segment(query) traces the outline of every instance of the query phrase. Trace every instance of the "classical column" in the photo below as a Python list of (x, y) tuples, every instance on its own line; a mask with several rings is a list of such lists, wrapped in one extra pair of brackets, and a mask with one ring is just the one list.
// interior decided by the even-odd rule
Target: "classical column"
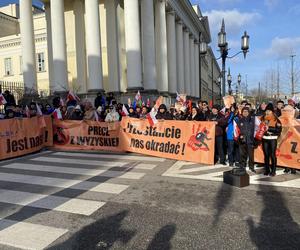
[(191, 77), (190, 82), (190, 86), (191, 96), (195, 96), (195, 73), (194, 68), (195, 70), (194, 63), (194, 39), (192, 35), (190, 35), (190, 73)]
[(195, 83), (196, 88), (195, 92), (195, 96), (199, 98), (200, 96), (199, 97), (200, 89), (200, 81), (199, 83), (200, 79), (199, 62), (199, 43), (196, 42), (194, 45), (195, 47), (195, 54), (194, 52), (195, 60), (195, 76), (196, 74)]
[(152, 90), (157, 91), (156, 74), (155, 49), (155, 42), (154, 19), (154, 0), (141, 0), (141, 11), (142, 37), (143, 71), (143, 81), (144, 89), (148, 90)]
[(185, 82), (184, 75), (184, 55), (183, 36), (183, 28), (182, 23), (183, 22), (179, 21), (177, 22), (176, 23), (176, 41), (177, 61), (177, 67), (176, 71), (177, 73), (177, 85), (178, 91), (179, 93), (183, 93), (185, 92), (185, 88), (184, 83)]
[(173, 11), (167, 13), (167, 36), (168, 54), (167, 52), (168, 58), (168, 74), (169, 92), (175, 94), (177, 91), (178, 93), (177, 76), (176, 68), (177, 64), (177, 58), (176, 39), (176, 35), (175, 16), (175, 12)]
[(49, 86), (50, 94), (52, 94), (53, 93), (54, 85), (53, 63), (53, 55), (52, 40), (51, 21), (51, 12), (50, 3), (45, 3), (45, 10), (47, 29), (47, 44), (48, 68)]
[(76, 56), (76, 67), (77, 71), (76, 78), (76, 84), (79, 85), (75, 87), (79, 90), (79, 93), (86, 93), (87, 91), (87, 66), (85, 58), (86, 58), (86, 47), (85, 38), (84, 34), (85, 34), (84, 12), (84, 5), (82, 1), (80, 0), (75, 0), (73, 5), (74, 9), (75, 32), (75, 36)]
[(191, 79), (190, 68), (190, 47), (189, 30), (186, 28), (185, 27), (184, 34), (184, 74), (185, 88), (185, 92), (188, 96), (189, 95), (191, 94), (190, 83)]
[(118, 25), (117, 10), (118, 0), (105, 0), (106, 15), (107, 37), (107, 46), (108, 68), (108, 77), (109, 85), (108, 92), (120, 92), (120, 71), (119, 52), (119, 48), (118, 39), (119, 41), (118, 32)]
[(65, 22), (64, 17), (64, 1), (58, 0), (51, 0), (50, 4), (51, 8), (51, 20), (52, 36), (53, 58), (53, 63), (54, 81), (55, 85), (53, 91), (56, 92), (66, 92), (68, 89), (67, 60), (66, 47)]
[(37, 91), (37, 83), (36, 68), (35, 45), (34, 32), (33, 25), (32, 2), (31, 0), (20, 0), (20, 28), (21, 36), (22, 56), (23, 74), (25, 89), (26, 93), (32, 93)]
[(96, 92), (103, 91), (103, 82), (102, 65), (101, 42), (100, 24), (99, 5), (99, 0), (85, 0), (85, 10), (86, 24), (85, 22), (86, 40), (87, 61), (88, 69), (88, 92)]
[(156, 62), (157, 70), (158, 90), (161, 92), (168, 92), (168, 67), (167, 46), (167, 42), (166, 19), (166, 5), (165, 0), (157, 0), (155, 6), (155, 26), (156, 40)]
[(139, 7), (139, 0), (124, 0), (124, 8), (125, 30), (126, 56), (127, 58), (127, 90), (135, 90), (143, 88), (142, 83), (142, 72), (141, 53), (140, 30)]

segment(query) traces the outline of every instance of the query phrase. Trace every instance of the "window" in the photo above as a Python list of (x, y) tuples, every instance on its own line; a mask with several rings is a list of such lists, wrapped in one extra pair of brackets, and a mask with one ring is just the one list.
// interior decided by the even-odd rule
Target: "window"
[(23, 65), (22, 56), (19, 57), (20, 63), (20, 74), (23, 74)]
[(4, 59), (5, 71), (5, 75), (8, 76), (12, 75), (12, 63), (11, 58), (6, 58)]
[(44, 53), (38, 53), (37, 56), (37, 70), (38, 72), (42, 72), (45, 71), (45, 66)]

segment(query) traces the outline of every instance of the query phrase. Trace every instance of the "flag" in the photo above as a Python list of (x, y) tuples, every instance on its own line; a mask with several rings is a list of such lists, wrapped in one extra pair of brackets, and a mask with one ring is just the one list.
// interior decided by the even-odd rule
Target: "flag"
[(36, 103), (37, 113), (38, 116), (42, 116), (43, 114), (41, 110), (39, 105)]
[(262, 122), (261, 122), (260, 118), (256, 116), (255, 119), (255, 128), (254, 135), (255, 139), (259, 140), (260, 142), (262, 139), (262, 138), (267, 130), (268, 128), (266, 124)]
[(62, 119), (62, 114), (59, 108), (58, 108), (54, 110), (52, 114), (54, 119)]
[(187, 104), (190, 114), (192, 111), (192, 101), (190, 100), (189, 99)]
[(220, 112), (221, 114), (225, 115), (226, 111), (226, 107), (225, 107), (221, 109)]
[(5, 98), (1, 92), (0, 94), (0, 105), (5, 105), (7, 102)]
[(129, 114), (128, 110), (127, 109), (123, 103), (122, 110), (122, 116), (128, 116)]
[(128, 106), (131, 107), (131, 100), (132, 99), (128, 98)]
[(75, 100), (79, 102), (80, 102), (80, 98), (71, 91), (70, 90), (67, 96), (67, 101)]
[(154, 107), (157, 111), (159, 107), (163, 102), (163, 96), (159, 96), (157, 100), (156, 101), (156, 102)]
[(146, 115), (148, 121), (151, 127), (152, 127), (158, 122), (155, 116), (156, 116), (156, 112), (157, 113), (154, 108), (152, 108), (151, 112)]
[(25, 114), (27, 118), (30, 118), (30, 112), (28, 107), (26, 104), (25, 110)]
[(65, 106), (65, 104), (62, 98), (60, 96), (60, 106)]
[(148, 107), (149, 109), (150, 105), (150, 99), (148, 97), (146, 107)]
[(233, 120), (233, 125), (234, 139), (236, 142), (239, 138), (240, 134), (240, 129), (237, 124), (235, 120)]
[(97, 111), (96, 110), (94, 111), (95, 121), (99, 121), (99, 117)]
[(137, 101), (140, 101), (142, 98), (140, 92), (141, 91), (138, 91), (135, 97), (136, 102)]

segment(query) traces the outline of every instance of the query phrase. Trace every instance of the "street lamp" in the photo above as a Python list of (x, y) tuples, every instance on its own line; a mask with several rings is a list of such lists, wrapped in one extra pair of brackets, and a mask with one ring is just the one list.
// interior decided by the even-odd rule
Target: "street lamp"
[(241, 38), (241, 51), (240, 51), (232, 56), (228, 56), (228, 50), (229, 50), (227, 41), (226, 40), (226, 35), (224, 19), (222, 20), (222, 24), (220, 32), (218, 34), (218, 47), (220, 48), (220, 52), (221, 54), (220, 58), (222, 58), (222, 95), (225, 96), (225, 86), (226, 82), (225, 75), (225, 70), (226, 64), (225, 66), (226, 60), (227, 58), (231, 58), (230, 59), (236, 56), (241, 53), (245, 54), (244, 55), (244, 58), (246, 58), (246, 55), (249, 50), (249, 36), (246, 31), (244, 33), (242, 37)]
[(229, 86), (228, 91), (229, 95), (233, 94), (232, 93), (231, 85), (232, 81), (232, 77), (230, 73), (230, 68), (228, 68), (228, 75), (227, 76), (228, 88)]
[(236, 87), (236, 95), (238, 99), (238, 95), (240, 90), (241, 79), (241, 75), (239, 72), (237, 83), (238, 83)]
[(202, 80), (201, 73), (202, 75), (201, 70), (201, 57), (204, 57), (206, 55), (207, 51), (207, 44), (203, 39), (201, 31), (199, 34), (199, 93), (200, 101), (202, 98)]

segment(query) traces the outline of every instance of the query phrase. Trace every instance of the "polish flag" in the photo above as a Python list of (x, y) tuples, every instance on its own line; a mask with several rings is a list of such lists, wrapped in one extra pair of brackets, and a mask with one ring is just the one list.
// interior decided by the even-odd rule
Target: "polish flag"
[(0, 94), (0, 105), (5, 105), (7, 102), (5, 98), (1, 92)]
[(132, 99), (128, 98), (128, 106), (131, 107), (131, 100)]
[(155, 108), (157, 111), (159, 107), (163, 102), (163, 96), (159, 96), (157, 100), (156, 101)]
[(60, 106), (65, 106), (65, 104), (62, 98), (60, 98)]
[(96, 110), (94, 111), (95, 121), (99, 121), (99, 119), (100, 121), (99, 116)]
[(80, 102), (80, 98), (71, 91), (70, 90), (67, 96), (67, 101), (70, 101), (75, 100), (79, 102)]
[(39, 105), (36, 103), (37, 113), (38, 116), (42, 116), (43, 114), (41, 110)]
[(155, 117), (157, 113), (153, 107), (151, 111), (151, 112), (146, 115), (148, 121), (151, 127), (152, 127), (156, 124), (157, 124), (158, 121), (157, 121), (156, 117)]
[(127, 109), (123, 103), (122, 110), (122, 116), (128, 116), (129, 114), (128, 110)]
[(146, 107), (148, 107), (149, 109), (150, 105), (150, 99), (148, 97)]
[(62, 118), (62, 114), (60, 109), (58, 108), (54, 110), (52, 114), (54, 119), (57, 119), (61, 120)]
[(29, 117), (30, 119), (30, 112), (28, 106), (26, 105), (25, 109), (25, 113), (28, 119)]
[(258, 141), (262, 140), (262, 138), (264, 134), (267, 130), (268, 128), (266, 124), (261, 122), (260, 118), (256, 116), (255, 119), (255, 128), (254, 135), (255, 139), (260, 140)]
[(135, 97), (135, 100), (138, 101), (142, 100), (142, 98), (140, 92), (141, 91), (138, 91)]
[(235, 120), (233, 120), (233, 125), (234, 139), (236, 142), (239, 138), (240, 134), (240, 129), (237, 124)]
[(224, 107), (224, 108), (220, 110), (220, 113), (224, 115), (226, 114), (226, 107)]

